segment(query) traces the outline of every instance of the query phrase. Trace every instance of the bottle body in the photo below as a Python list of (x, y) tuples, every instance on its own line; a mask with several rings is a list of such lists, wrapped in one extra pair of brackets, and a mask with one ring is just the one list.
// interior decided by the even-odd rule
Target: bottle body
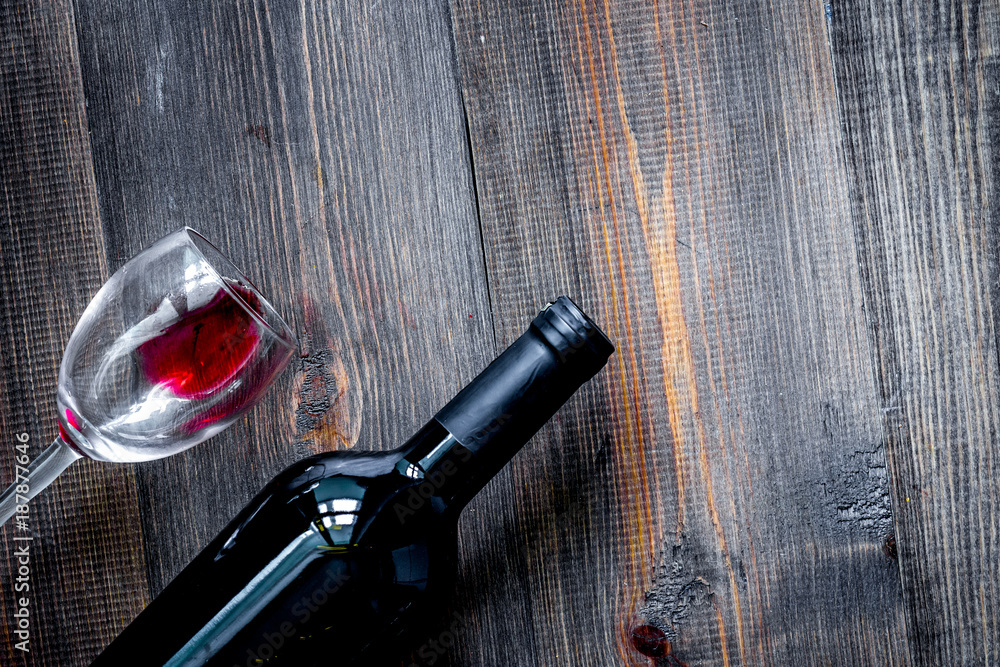
[(403, 446), (386, 453), (335, 452), (304, 459), (277, 476), (93, 663), (93, 667), (133, 664), (140, 654), (144, 665), (232, 667), (390, 664), (410, 638), (426, 630), (453, 592), (457, 567), (457, 518), (464, 506), (578, 387), (602, 367), (614, 348), (586, 316), (564, 297), (534, 319), (532, 327)]
[[(297, 463), (276, 477), (99, 657), (94, 666), (127, 664), (141, 654), (145, 664), (224, 667), (247, 666), (370, 665), (389, 658), (394, 648), (446, 602), (455, 585), (457, 509), (447, 506), (440, 493), (448, 489), (448, 479), (417, 479), (405, 473), (421, 454), (448, 440), (448, 432), (433, 420), (401, 449), (386, 453), (337, 453), (314, 456)], [(458, 449), (451, 456), (464, 457)]]

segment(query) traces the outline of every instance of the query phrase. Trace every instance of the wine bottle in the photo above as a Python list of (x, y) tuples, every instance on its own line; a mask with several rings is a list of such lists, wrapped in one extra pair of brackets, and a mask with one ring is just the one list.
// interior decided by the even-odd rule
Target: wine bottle
[(598, 328), (570, 299), (561, 296), (534, 319), (529, 329), (400, 448), (386, 452), (336, 452), (305, 458), (278, 475), (152, 602), (93, 663), (93, 667), (114, 667), (137, 664), (171, 667), (293, 667), (391, 664), (440, 612), (455, 587), (458, 515), (467, 502), (488, 482), (579, 387), (602, 369), (615, 348)]

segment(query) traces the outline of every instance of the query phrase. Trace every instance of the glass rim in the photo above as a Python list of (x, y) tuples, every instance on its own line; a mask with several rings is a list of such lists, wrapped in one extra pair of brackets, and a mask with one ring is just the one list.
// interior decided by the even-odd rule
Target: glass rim
[[(278, 341), (289, 349), (296, 349), (298, 344), (297, 338), (291, 328), (285, 320), (269, 301), (252, 282), (246, 274), (216, 246), (198, 231), (189, 226), (184, 226), (175, 233), (185, 236), (190, 245), (204, 261), (226, 291), (253, 319), (273, 333)], [(230, 286), (223, 276), (198, 244), (203, 242), (244, 281), (248, 287), (260, 301), (264, 308), (280, 325), (280, 331), (247, 302), (245, 298)]]

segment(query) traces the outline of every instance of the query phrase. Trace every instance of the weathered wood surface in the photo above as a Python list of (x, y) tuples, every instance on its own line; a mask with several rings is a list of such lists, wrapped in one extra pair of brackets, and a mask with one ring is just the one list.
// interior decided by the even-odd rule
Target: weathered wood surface
[[(650, 623), (668, 634), (675, 658), (689, 665), (884, 665), (909, 663), (898, 574), (881, 549), (891, 529), (880, 407), (871, 365), (848, 202), (850, 179), (843, 159), (824, 13), (791, 3), (732, 10), (729, 3), (500, 3), (463, 4), (456, 19), (498, 336), (507, 341), (517, 328), (517, 315), (538, 289), (581, 293), (618, 342), (619, 352), (601, 381), (609, 402), (579, 402), (515, 466), (527, 514), (557, 517), (537, 536), (518, 525), (530, 580), (553, 583), (531, 592), (528, 626), (536, 655), (567, 655), (573, 664), (646, 664), (629, 644), (632, 627)], [(511, 651), (502, 640), (504, 626), (495, 622), (482, 664), (531, 664), (528, 652)], [(586, 505), (578, 520), (560, 524), (562, 505), (573, 497)]]
[[(998, 619), (997, 358), (992, 309), (997, 280), (998, 9), (989, 3), (824, 4), (691, 2), (517, 2), (231, 3), (94, 1), (37, 7), (0, 1), (0, 181), (4, 189), (0, 348), (0, 468), (9, 480), (15, 432), (28, 431), (38, 449), (50, 438), (56, 369), (73, 323), (100, 282), (143, 246), (184, 223), (202, 230), (253, 277), (300, 333), (301, 356), (253, 415), (206, 444), (164, 461), (132, 466), (81, 463), (32, 505), (37, 532), (32, 655), (4, 649), (2, 664), (85, 665), (275, 472), (306, 453), (340, 447), (387, 448), (397, 444), (519, 333), (532, 313), (557, 293), (569, 293), (613, 335), (619, 354), (472, 504), (462, 522), (461, 583), (451, 614), (440, 621), (449, 649), (414, 651), (415, 664), (492, 665), (988, 665), (1000, 651)], [(7, 527), (0, 569), (0, 612), (9, 647), (13, 530)], [(671, 654), (652, 659), (635, 650), (632, 633), (642, 625), (658, 628), (671, 642)]]
[[(4, 486), (14, 478), (14, 457), (18, 434), (28, 434), (31, 455), (39, 454), (55, 437), (55, 389), (64, 344), (92, 295), (108, 277), (108, 266), (98, 215), (72, 8), (69, 2), (0, 2), (0, 313), (0, 472)], [(0, 665), (79, 665), (99, 650), (151, 599), (143, 570), (142, 543), (134, 469), (82, 461), (75, 464), (47, 492), (31, 503), (26, 530), (5, 527), (0, 567)], [(23, 596), (29, 599), (29, 655), (15, 649), (15, 601)], [(14, 551), (28, 545), (28, 581), (15, 582), (21, 564)], [(33, 538), (32, 542), (13, 542), (14, 535)], [(15, 590), (16, 583), (30, 585), (28, 592)]]
[(885, 427), (900, 569), (908, 627), (918, 665), (992, 665), (1000, 663), (1000, 460), (998, 441), (1000, 374), (997, 343), (1000, 206), (1000, 7), (994, 2), (890, 3), (877, 8), (859, 5), (834, 15), (833, 41), (839, 97), (845, 128), (844, 144), (852, 177), (852, 209), (881, 399), (885, 406)]

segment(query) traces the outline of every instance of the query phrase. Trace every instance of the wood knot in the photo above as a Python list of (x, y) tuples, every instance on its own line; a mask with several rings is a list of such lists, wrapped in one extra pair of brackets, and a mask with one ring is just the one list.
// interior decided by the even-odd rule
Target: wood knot
[(890, 534), (885, 539), (882, 546), (884, 555), (893, 561), (898, 561), (896, 539), (894, 534)]
[(649, 657), (663, 657), (670, 653), (671, 646), (667, 638), (666, 633), (653, 625), (644, 624), (633, 627), (630, 635), (630, 639), (633, 647), (639, 652)]
[(263, 143), (269, 148), (271, 147), (271, 138), (269, 129), (263, 125), (248, 125), (246, 128), (246, 135), (254, 137)]
[(322, 348), (308, 353), (301, 357), (293, 386), (293, 409), (296, 438), (299, 443), (305, 443), (315, 453), (353, 447), (360, 435), (362, 408), (362, 399), (359, 387), (351, 382), (340, 355), (334, 349)]

